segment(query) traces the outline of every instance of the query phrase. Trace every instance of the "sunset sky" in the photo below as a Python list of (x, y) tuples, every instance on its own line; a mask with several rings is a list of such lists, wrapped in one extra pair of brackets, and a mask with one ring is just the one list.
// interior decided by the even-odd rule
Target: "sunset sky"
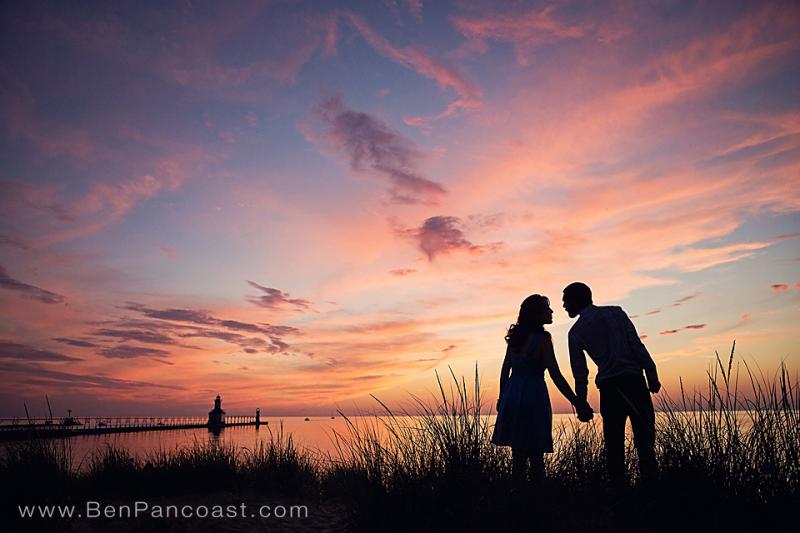
[[(46, 413), (45, 393), (60, 414), (200, 414), (208, 410), (217, 392), (229, 412), (248, 414), (258, 407), (268, 416), (319, 414), (375, 408), (370, 393), (395, 406), (436, 389), (435, 372), (471, 376), (478, 365), (488, 408), (494, 404), (506, 330), (524, 297), (536, 292), (550, 297), (555, 314), (553, 336), (559, 363), (571, 383), (565, 334), (572, 323), (560, 305), (563, 286), (578, 279), (592, 286), (597, 303), (623, 306), (656, 361), (667, 393), (701, 385), (717, 351), (726, 356), (734, 339), (741, 359), (771, 375), (784, 360), (795, 373), (800, 367), (800, 10), (795, 2), (466, 2), (379, 0), (367, 2), (178, 2), (174, 3), (6, 2), (0, 9), (0, 349), (0, 416)], [(551, 386), (555, 411), (568, 406)]]

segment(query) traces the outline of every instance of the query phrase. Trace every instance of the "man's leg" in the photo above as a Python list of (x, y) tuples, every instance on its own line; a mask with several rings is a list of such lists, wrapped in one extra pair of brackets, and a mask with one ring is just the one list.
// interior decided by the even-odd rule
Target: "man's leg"
[(616, 384), (610, 383), (600, 388), (600, 409), (602, 417), (607, 470), (611, 483), (616, 489), (625, 486), (625, 467), (624, 463), (626, 410)]
[(643, 378), (639, 378), (622, 389), (630, 399), (632, 405), (630, 413), (631, 421), (634, 437), (634, 443), (637, 449), (639, 461), (640, 475), (643, 482), (648, 483), (656, 481), (658, 474), (658, 467), (655, 455), (655, 415), (652, 400)]

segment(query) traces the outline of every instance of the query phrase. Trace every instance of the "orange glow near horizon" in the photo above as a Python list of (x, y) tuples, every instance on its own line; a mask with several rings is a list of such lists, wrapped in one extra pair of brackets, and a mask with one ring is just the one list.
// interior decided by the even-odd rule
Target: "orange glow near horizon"
[[(799, 6), (767, 1), (739, 9), (715, 6), (558, 5), (427, 4), (412, 13), (401, 5), (282, 5), (254, 2), (235, 10), (216, 5), (155, 7), (3, 6), (3, 34), (19, 53), (2, 58), (0, 73), (0, 316), (0, 362), (4, 383), (0, 416), (20, 416), (23, 402), (42, 415), (46, 393), (59, 409), (97, 415), (202, 413), (219, 392), (229, 412), (295, 416), (377, 409), (371, 394), (396, 407), (437, 390), (435, 374), (472, 377), (477, 364), (488, 413), (496, 397), (506, 331), (524, 297), (534, 292), (549, 296), (556, 317), (551, 330), (562, 371), (570, 381), (566, 337), (571, 321), (561, 307), (561, 289), (576, 279), (591, 285), (597, 303), (623, 306), (657, 362), (666, 393), (703, 386), (718, 351), (724, 359), (735, 339), (738, 357), (770, 374), (783, 362), (795, 371), (800, 365), (800, 117)], [(567, 402), (551, 387), (554, 411), (568, 410)]]

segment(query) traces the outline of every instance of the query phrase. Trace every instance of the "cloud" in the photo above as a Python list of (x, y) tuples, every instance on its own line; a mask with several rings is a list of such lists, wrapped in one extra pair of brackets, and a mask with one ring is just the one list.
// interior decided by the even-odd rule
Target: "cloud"
[(406, 123), (412, 125), (425, 126), (428, 122), (448, 117), (459, 111), (480, 108), (482, 104), (482, 96), (479, 88), (458, 71), (455, 66), (449, 65), (435, 59), (423, 50), (414, 47), (400, 48), (393, 46), (389, 41), (379, 34), (361, 17), (352, 13), (344, 15), (374, 50), (392, 60), (415, 71), (419, 74), (435, 81), (443, 89), (452, 89), (456, 94), (456, 99), (449, 104), (445, 110), (435, 116), (427, 117), (416, 116), (405, 118)]
[(376, 175), (388, 181), (389, 185), (390, 202), (402, 204), (422, 204), (435, 205), (446, 192), (443, 186), (421, 175), (417, 168), (422, 155), (413, 142), (391, 129), (382, 121), (366, 113), (353, 110), (347, 107), (342, 98), (337, 96), (325, 100), (316, 107), (316, 116), (327, 128), (324, 134), (325, 140), (348, 157), (353, 171)]
[(395, 269), (388, 271), (394, 276), (403, 277), (417, 272), (417, 269), (404, 268), (402, 269)]
[(122, 329), (114, 329), (107, 328), (95, 330), (90, 334), (101, 337), (109, 337), (119, 339), (122, 341), (132, 341), (150, 344), (156, 344), (173, 345), (177, 342), (169, 336), (158, 332), (142, 330)]
[(423, 0), (405, 0), (406, 5), (409, 12), (417, 21), (422, 21)]
[(6, 269), (0, 264), (0, 288), (15, 291), (25, 298), (36, 300), (43, 303), (50, 304), (56, 304), (66, 302), (66, 297), (48, 290), (28, 284), (12, 278)]
[(479, 16), (456, 16), (451, 19), (457, 30), (470, 41), (466, 49), (483, 53), (488, 48), (486, 44), (488, 40), (511, 43), (514, 47), (517, 64), (528, 65), (528, 53), (537, 47), (566, 39), (581, 38), (587, 31), (584, 27), (567, 25), (556, 20), (552, 14), (556, 7), (551, 5), (539, 10), (533, 10), (522, 13), (489, 13)]
[(685, 296), (673, 302), (672, 307), (678, 307), (685, 303), (686, 302), (691, 300), (695, 298), (701, 294), (700, 292)]
[(127, 303), (124, 308), (130, 310), (139, 312), (145, 316), (162, 320), (184, 322), (207, 325), (214, 324), (218, 321), (205, 311), (201, 310), (183, 309), (165, 309), (163, 310), (153, 309), (137, 303)]
[(497, 242), (485, 245), (476, 245), (465, 238), (460, 218), (451, 216), (434, 216), (426, 219), (420, 227), (415, 229), (406, 229), (399, 227), (394, 228), (395, 234), (416, 241), (419, 247), (427, 256), (430, 262), (438, 255), (446, 255), (456, 251), (464, 251), (474, 254), (480, 254), (490, 251), (495, 251), (501, 247), (503, 243)]
[(112, 347), (100, 350), (98, 353), (104, 357), (110, 358), (127, 359), (142, 357), (164, 357), (169, 356), (169, 352), (158, 349), (135, 346), (123, 345)]
[(86, 348), (94, 348), (99, 347), (99, 345), (85, 340), (78, 339), (74, 339), (63, 337), (57, 337), (52, 339), (53, 340), (70, 346)]
[[(94, 334), (135, 341), (156, 344), (177, 345), (180, 339), (198, 338), (215, 339), (237, 345), (248, 350), (248, 352), (287, 353), (291, 346), (282, 339), (288, 335), (300, 335), (301, 331), (294, 327), (264, 323), (258, 324), (216, 317), (204, 310), (179, 308), (157, 309), (133, 302), (128, 302), (123, 308), (155, 320), (124, 319), (104, 324), (115, 326), (98, 329)], [(241, 332), (252, 334), (247, 336)]]
[(667, 330), (659, 332), (660, 335), (665, 335), (674, 334), (684, 330), (695, 330), (704, 329), (708, 324), (692, 324), (679, 329), (675, 329)]
[(264, 293), (258, 296), (247, 297), (248, 301), (262, 307), (269, 308), (278, 308), (284, 305), (292, 306), (297, 310), (308, 310), (311, 306), (311, 302), (305, 299), (291, 298), (290, 294), (282, 291), (278, 289), (266, 287), (252, 281), (247, 280), (248, 284)]
[(9, 341), (0, 341), (0, 358), (13, 359), (19, 359), (29, 361), (54, 362), (68, 362), (81, 361), (82, 359), (47, 350), (40, 349)]
[(782, 283), (780, 284), (774, 284), (770, 285), (770, 290), (774, 292), (784, 292), (788, 290), (790, 285)]
[[(682, 297), (674, 301), (671, 305), (671, 307), (678, 307), (682, 306), (685, 302), (689, 301), (695, 298), (702, 293), (698, 292), (693, 294)], [(644, 316), (650, 316), (655, 315), (661, 313), (663, 309), (658, 308), (650, 311), (644, 314)], [(639, 318), (640, 315), (631, 315), (630, 318)]]
[(165, 255), (171, 259), (175, 259), (177, 256), (177, 252), (174, 248), (164, 245), (154, 245), (155, 247)]
[(135, 390), (143, 388), (156, 388), (174, 390), (185, 390), (185, 387), (174, 385), (158, 384), (134, 380), (118, 379), (110, 377), (88, 374), (79, 374), (69, 373), (43, 368), (37, 365), (14, 362), (0, 363), (0, 370), (7, 372), (19, 373), (23, 383), (41, 384), (52, 387), (61, 385), (68, 386), (76, 386), (89, 389), (128, 390)]

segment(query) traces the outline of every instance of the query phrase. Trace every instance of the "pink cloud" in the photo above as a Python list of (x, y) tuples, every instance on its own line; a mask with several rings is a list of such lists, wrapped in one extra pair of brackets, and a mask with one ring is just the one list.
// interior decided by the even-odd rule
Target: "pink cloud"
[(158, 245), (154, 245), (157, 249), (163, 253), (163, 254), (171, 259), (175, 259), (177, 256), (177, 252), (174, 248), (164, 245), (156, 244)]
[(533, 10), (522, 13), (489, 13), (477, 17), (459, 16), (453, 17), (453, 22), (457, 30), (470, 40), (470, 49), (484, 52), (487, 48), (486, 41), (490, 40), (502, 42), (508, 42), (513, 44), (518, 65), (528, 65), (528, 52), (539, 46), (565, 39), (581, 38), (587, 32), (586, 28), (564, 24), (556, 20), (553, 15), (556, 7), (551, 5), (539, 10)]
[(782, 284), (774, 284), (770, 285), (770, 290), (774, 292), (784, 292), (788, 290), (789, 289), (789, 285), (781, 283)]
[(405, 0), (406, 5), (409, 12), (417, 21), (422, 21), (423, 0)]
[(418, 246), (426, 255), (430, 262), (438, 255), (446, 255), (456, 251), (465, 251), (472, 254), (481, 254), (491, 251), (497, 251), (503, 244), (499, 242), (483, 245), (476, 245), (465, 238), (462, 228), (462, 223), (459, 218), (450, 216), (436, 216), (427, 218), (419, 228), (413, 229), (396, 228), (395, 233), (403, 237), (412, 239), (417, 242)]
[(405, 122), (411, 125), (425, 125), (431, 121), (448, 117), (459, 111), (481, 108), (482, 102), (482, 97), (480, 89), (453, 66), (437, 60), (427, 53), (418, 48), (413, 47), (399, 48), (394, 46), (385, 38), (379, 34), (360, 16), (353, 13), (348, 13), (344, 15), (352, 25), (377, 52), (400, 64), (412, 69), (419, 74), (433, 80), (443, 89), (452, 89), (456, 94), (456, 99), (451, 102), (443, 112), (431, 117), (407, 117)]

